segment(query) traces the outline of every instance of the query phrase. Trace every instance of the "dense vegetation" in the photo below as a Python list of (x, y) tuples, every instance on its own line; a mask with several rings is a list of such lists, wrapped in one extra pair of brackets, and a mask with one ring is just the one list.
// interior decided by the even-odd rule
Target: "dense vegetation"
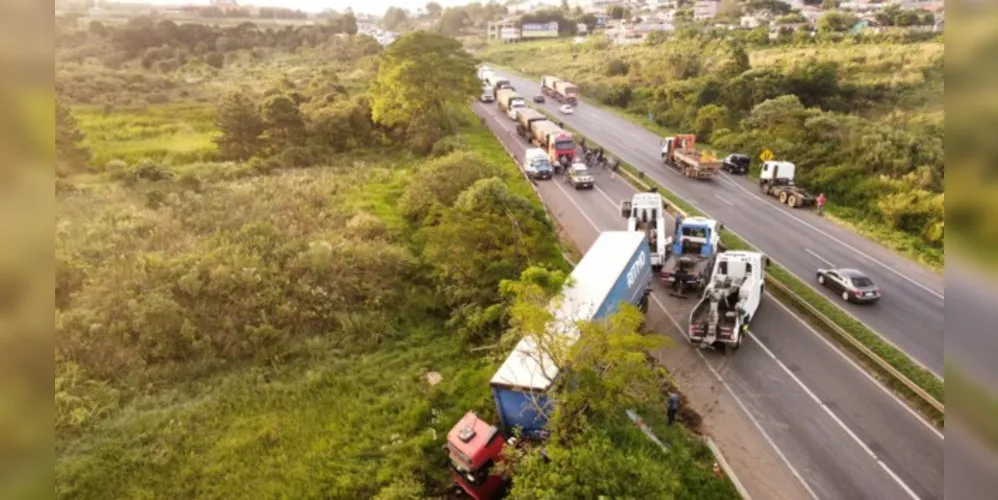
[(638, 46), (616, 46), (599, 37), (578, 45), (565, 40), (484, 47), (477, 56), (533, 75), (554, 74), (580, 85), (584, 95), (605, 105), (621, 108), (645, 125), (650, 114), (660, 131), (691, 132), (720, 151), (745, 152), (754, 157), (767, 148), (800, 166), (800, 184), (829, 197), (829, 211), (935, 266), (942, 262), (944, 162), (942, 116), (943, 51), (941, 41), (911, 41), (925, 33), (844, 36), (836, 34), (800, 38), (793, 34), (770, 42), (767, 29), (732, 32), (687, 28), (670, 37), (657, 35)]
[[(470, 114), (466, 106), (477, 89), (472, 61), (455, 40), (423, 32), (410, 33), (385, 50), (368, 38), (345, 35), (325, 26), (266, 32), (248, 24), (227, 28), (135, 20), (124, 26), (61, 31), (56, 113), (57, 198), (56, 269), (56, 484), (59, 497), (167, 497), (419, 498), (442, 493), (449, 472), (441, 448), (446, 431), (468, 410), (493, 418), (487, 380), (508, 350), (468, 348), (508, 343), (518, 329), (510, 309), (525, 297), (513, 292), (538, 275), (563, 276), (567, 270), (552, 226), (535, 196), (493, 137)], [(581, 412), (557, 442), (556, 472), (575, 475), (586, 494), (655, 491), (693, 498), (731, 498), (731, 485), (710, 475), (710, 451), (685, 429), (657, 427), (676, 450), (664, 456), (617, 410), (632, 403), (656, 424), (663, 376), (646, 365), (647, 341), (606, 349), (607, 360), (628, 362), (607, 383), (645, 369), (645, 407), (632, 398), (608, 398), (614, 405)], [(544, 496), (544, 472), (530, 455), (512, 469), (524, 497)], [(604, 358), (575, 361), (580, 373)], [(621, 390), (620, 386), (594, 383), (588, 390)], [(606, 456), (607, 448), (635, 450)]]

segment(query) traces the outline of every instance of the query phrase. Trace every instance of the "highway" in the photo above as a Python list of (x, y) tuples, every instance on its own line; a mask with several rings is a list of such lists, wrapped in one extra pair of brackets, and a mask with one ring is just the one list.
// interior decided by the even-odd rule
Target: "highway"
[[(678, 365), (707, 364), (722, 380), (744, 411), (731, 411), (729, 425), (745, 425), (745, 419), (758, 425), (760, 435), (745, 435), (746, 443), (734, 443), (715, 438), (725, 453), (760, 442), (769, 442), (793, 475), (801, 478), (810, 497), (825, 499), (862, 499), (943, 498), (943, 437), (821, 335), (768, 294), (751, 326), (752, 331), (743, 347), (730, 358), (710, 352), (699, 355), (677, 332), (685, 328), (694, 299), (674, 299), (657, 282), (651, 306), (668, 316), (678, 328), (655, 329), (676, 341), (671, 358), (683, 360), (668, 366), (675, 371)], [(618, 207), (620, 201), (630, 198), (636, 190), (621, 179), (611, 182), (605, 172), (597, 177), (597, 189), (577, 192), (559, 180), (537, 182), (538, 192), (565, 230), (584, 250), (600, 231), (627, 229)], [(473, 105), (502, 143), (520, 160), (527, 144), (516, 136), (514, 123), (498, 113), (495, 105)], [(777, 498), (802, 498), (788, 492)]]
[[(942, 276), (886, 248), (807, 210), (791, 209), (778, 203), (775, 198), (762, 195), (755, 183), (743, 177), (724, 174), (718, 179), (701, 181), (685, 178), (660, 160), (661, 137), (612, 113), (582, 102), (571, 116), (558, 113), (559, 104), (552, 99), (543, 105), (533, 104), (559, 117), (566, 124), (603, 146), (609, 152), (643, 171), (648, 176), (703, 212), (718, 220), (807, 283), (935, 374), (942, 377), (944, 336), (943, 329), (944, 300)], [(867, 306), (843, 303), (839, 297), (816, 283), (816, 269), (822, 267), (853, 267), (866, 272), (885, 294), (878, 304)], [(541, 91), (538, 82), (514, 75), (506, 75), (518, 92), (529, 100)]]

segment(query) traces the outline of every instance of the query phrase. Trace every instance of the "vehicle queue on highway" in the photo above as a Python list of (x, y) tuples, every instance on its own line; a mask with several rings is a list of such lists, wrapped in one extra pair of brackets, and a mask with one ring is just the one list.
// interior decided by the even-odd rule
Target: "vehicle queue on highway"
[[(697, 317), (691, 317), (687, 331), (688, 334), (697, 334), (697, 328), (703, 329), (703, 327), (713, 323), (708, 319), (713, 318), (722, 317), (718, 318), (723, 320), (724, 312), (724, 306), (722, 301), (716, 300), (711, 301), (704, 293), (704, 296), (701, 300), (702, 303), (705, 299), (707, 301), (707, 305), (699, 311), (694, 311), (694, 314), (692, 315)], [(881, 467), (888, 471), (889, 475), (895, 478), (894, 481), (898, 484), (902, 485), (902, 489), (910, 493), (911, 489), (907, 487), (905, 481), (912, 481), (911, 477), (921, 477), (921, 479), (915, 481), (921, 480), (928, 481), (927, 485), (928, 484), (933, 484), (935, 480), (931, 474), (925, 473), (920, 473), (907, 471), (909, 474), (903, 473), (902, 472), (903, 478), (893, 472), (882, 462), (876, 456), (872, 456), (875, 460)], [(731, 173), (744, 173), (744, 171), (747, 171), (747, 163), (751, 163), (745, 161), (745, 158), (741, 158), (737, 156), (743, 157), (746, 155), (738, 155), (736, 156), (730, 156), (724, 160), (721, 164), (720, 168)], [(584, 152), (582, 153), (578, 153), (578, 156), (580, 160), (579, 163), (585, 164), (584, 158), (588, 156), (592, 158), (590, 155), (597, 155), (597, 151), (596, 148), (590, 148), (585, 145), (585, 140), (583, 137), (580, 141), (579, 148)], [(832, 416), (832, 419), (838, 423), (836, 425), (849, 433), (857, 443), (861, 444), (861, 446), (866, 446), (861, 442), (868, 437), (863, 437), (857, 436), (850, 431), (848, 429), (844, 423), (839, 421), (837, 416)], [(727, 282), (719, 283), (720, 287), (718, 288), (724, 293), (714, 295), (718, 296), (732, 292), (736, 288), (740, 288), (732, 286), (734, 283)], [(933, 491), (933, 493), (924, 494), (925, 489), (919, 491), (921, 492), (918, 494), (912, 494), (906, 495), (906, 497), (925, 498), (936, 498), (934, 491), (936, 487), (932, 486), (930, 491)], [(542, 118), (546, 120), (550, 121), (546, 116), (533, 110), (527, 108), (522, 111), (518, 113), (523, 114), (537, 113), (537, 115), (531, 115), (536, 117), (538, 114)], [(536, 141), (529, 135), (522, 134), (519, 125), (517, 131), (521, 138), (523, 138), (532, 143)], [(843, 485), (841, 487), (840, 494), (846, 491), (850, 491), (849, 486)], [(538, 96), (535, 96), (534, 102), (538, 104), (538, 101), (544, 102), (543, 95), (538, 95), (542, 98), (538, 100)], [(556, 124), (560, 130), (568, 135), (567, 129), (566, 131), (560, 123)], [(598, 168), (591, 168), (593, 173), (598, 174), (602, 172), (602, 170)], [(565, 174), (566, 176), (571, 173), (572, 170), (562, 170), (561, 172)], [(778, 330), (773, 330), (770, 326), (769, 331), (774, 332), (780, 331), (780, 333), (790, 333), (788, 332)], [(597, 177), (594, 177), (594, 187), (598, 190), (602, 191), (597, 185), (595, 181)], [(893, 498), (893, 495), (880, 495), (880, 497), (889, 498)], [(895, 432), (900, 432), (901, 434), (905, 434), (905, 431), (898, 429), (894, 429)], [(575, 160), (577, 153), (573, 151), (571, 159)], [(606, 152), (602, 152), (604, 158), (608, 158), (610, 156)], [(782, 176), (778, 175), (776, 177), (777, 181), (774, 181), (774, 183), (779, 182)], [(517, 84), (526, 88), (528, 85), (522, 82)], [(717, 308), (713, 307), (713, 304), (721, 304), (721, 307)], [(604, 185), (603, 189), (607, 189), (613, 185)], [(801, 388), (808, 392), (808, 390), (805, 386), (801, 385)], [(903, 456), (911, 456), (903, 452), (900, 454)], [(811, 456), (808, 460), (816, 459), (816, 456)], [(812, 273), (813, 272), (822, 272), (817, 269), (813, 269)], [(764, 320), (764, 324), (772, 322), (769, 320)], [(792, 178), (788, 180), (791, 181), (784, 184), (792, 184)], [(687, 340), (691, 340), (691, 335), (687, 335)], [(906, 434), (911, 434), (910, 429), (912, 428), (908, 426), (909, 430)], [(827, 281), (821, 285), (829, 286)], [(861, 482), (861, 481), (852, 486), (857, 487)], [(589, 151), (591, 153), (588, 155), (584, 153), (585, 151)], [(895, 448), (894, 444), (893, 444), (887, 448)], [(826, 470), (825, 472), (832, 473), (832, 470)], [(756, 302), (754, 307), (758, 307), (758, 302)], [(715, 327), (714, 331), (715, 333), (719, 331)], [(815, 498), (818, 498), (818, 495), (811, 495)], [(894, 443), (897, 444), (901, 443), (895, 440)], [(865, 396), (861, 399), (870, 399)], [(761, 299), (762, 295), (760, 294), (757, 296)], [(718, 324), (723, 323), (723, 321), (718, 321)], [(782, 178), (788, 177), (789, 176), (783, 175)], [(887, 391), (881, 388), (885, 394)], [(852, 418), (858, 418), (855, 414)], [(826, 467), (824, 464), (818, 467)], [(860, 403), (857, 399), (857, 404), (864, 404)], [(883, 403), (879, 403), (873, 406), (876, 406)], [(894, 417), (894, 420), (897, 421), (897, 417)], [(869, 432), (873, 429), (868, 429), (867, 432)], [(561, 159), (556, 157), (555, 155), (554, 159)], [(827, 268), (823, 268), (823, 270), (827, 271)], [(796, 382), (800, 385), (800, 380)], [(852, 385), (853, 386), (857, 385), (854, 382)], [(778, 436), (777, 441), (781, 440)], [(603, 194), (604, 198), (606, 195), (604, 192)], [(812, 472), (813, 475), (818, 472)], [(858, 497), (864, 497), (862, 494)], [(506, 128), (506, 126), (504, 125), (501, 127)], [(745, 283), (744, 279), (741, 283)], [(934, 456), (934, 453), (930, 455), (930, 456)], [(902, 466), (900, 467), (904, 468), (907, 466)], [(817, 480), (820, 482), (825, 480)], [(549, 149), (548, 153), (552, 152)], [(934, 459), (930, 459), (929, 462), (930, 462)], [(716, 340), (716, 333), (714, 337)], [(741, 409), (746, 410), (745, 407)], [(766, 418), (772, 418), (770, 417), (763, 417)], [(771, 159), (766, 161), (772, 161)], [(813, 273), (812, 276), (816, 276)], [(765, 326), (761, 327), (765, 329)], [(911, 410), (905, 410), (909, 412)], [(920, 441), (923, 438), (919, 438)], [(916, 470), (915, 468), (910, 470)], [(827, 485), (832, 483), (826, 483)], [(526, 133), (529, 129), (525, 131)], [(903, 403), (897, 402), (899, 404)], [(753, 414), (755, 411), (753, 409)], [(820, 474), (825, 474), (823, 472)], [(575, 163), (574, 161), (571, 163)], [(752, 299), (753, 301), (756, 299)], [(809, 384), (812, 382), (808, 382)], [(843, 403), (839, 403), (840, 405)], [(914, 474), (913, 476), (910, 474)], [(716, 313), (723, 313), (719, 314)]]

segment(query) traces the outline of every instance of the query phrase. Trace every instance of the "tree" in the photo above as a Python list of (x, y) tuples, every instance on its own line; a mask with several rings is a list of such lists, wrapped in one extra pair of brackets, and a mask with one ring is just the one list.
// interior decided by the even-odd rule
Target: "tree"
[(742, 13), (742, 9), (741, 6), (737, 0), (720, 0), (717, 10), (716, 18), (722, 20), (730, 22), (737, 21), (740, 17)]
[(728, 77), (733, 78), (746, 72), (751, 70), (750, 58), (743, 44), (737, 41), (730, 42), (731, 59), (725, 64), (723, 72)]
[(231, 160), (246, 160), (253, 156), (259, 149), (261, 145), (261, 136), (264, 131), (264, 125), (254, 103), (242, 91), (229, 95), (224, 99), (217, 112), (216, 125), (223, 134), (215, 140), (223, 158)]
[(608, 8), (607, 13), (610, 18), (617, 20), (626, 19), (629, 15), (629, 11), (624, 7), (620, 5), (613, 5)]
[(791, 12), (792, 8), (788, 3), (778, 0), (750, 0), (745, 7), (747, 12), (764, 13), (768, 13), (774, 16), (786, 15)]
[(475, 73), (475, 62), (457, 40), (437, 34), (424, 31), (415, 31), (404, 35), (386, 49), (382, 54), (378, 72), (371, 87), (372, 115), (375, 122), (391, 128), (405, 127), (405, 134), (419, 150), (428, 151), (437, 138), (453, 128), (452, 110), (464, 105), (480, 91), (480, 84)]
[(205, 56), (205, 62), (210, 66), (218, 69), (222, 69), (224, 65), (225, 60), (225, 56), (221, 53), (216, 51), (212, 51)]
[(841, 33), (850, 30), (856, 23), (856, 17), (848, 13), (840, 11), (831, 11), (822, 15), (819, 19), (817, 25), (819, 33)]
[(448, 8), (443, 13), (438, 22), (437, 26), (440, 32), (445, 34), (452, 35), (460, 34), (465, 27), (471, 24), (471, 21), (466, 10), (458, 8)]
[(835, 10), (839, 8), (839, 0), (822, 0), (821, 7), (824, 10)]
[(426, 4), (425, 9), (428, 15), (432, 18), (436, 18), (440, 16), (443, 10), (440, 4), (436, 2), (430, 2)]
[(265, 135), (270, 145), (276, 149), (282, 149), (294, 144), (300, 144), (305, 138), (305, 122), (298, 105), (288, 94), (277, 94), (271, 96), (264, 102), (261, 114), (265, 127)]
[(89, 150), (82, 144), (86, 136), (79, 130), (77, 122), (70, 109), (57, 96), (55, 104), (55, 158), (57, 163), (75, 170), (85, 167), (91, 156)]
[(406, 11), (400, 8), (392, 6), (388, 8), (382, 19), (381, 23), (383, 27), (390, 30), (394, 30), (403, 24), (408, 21), (408, 15)]

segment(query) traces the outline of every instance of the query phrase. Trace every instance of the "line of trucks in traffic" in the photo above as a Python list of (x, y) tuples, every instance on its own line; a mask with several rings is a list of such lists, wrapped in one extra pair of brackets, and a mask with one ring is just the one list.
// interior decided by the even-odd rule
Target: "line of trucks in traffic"
[(690, 315), (686, 336), (690, 343), (701, 348), (723, 346), (727, 354), (739, 347), (763, 295), (763, 272), (769, 260), (759, 252), (719, 251), (720, 222), (700, 217), (670, 218), (665, 201), (656, 191), (636, 194), (621, 204), (621, 213), (628, 221), (627, 231), (604, 231), (576, 266), (559, 297), (551, 301), (548, 310), (553, 318), (541, 341), (529, 335), (521, 339), (489, 381), (498, 419), (496, 426), (470, 411), (448, 432), (446, 448), (454, 482), (464, 493), (477, 500), (496, 498), (509, 488), (509, 481), (493, 470), (503, 459), (503, 451), (507, 446), (542, 445), (546, 437), (545, 427), (555, 402), (549, 395), (551, 388), (570, 381), (572, 374), (563, 372), (543, 346), (572, 344), (580, 334), (578, 323), (604, 319), (619, 310), (622, 304), (630, 304), (647, 314), (655, 273), (667, 284), (688, 282), (704, 293)]
[[(674, 168), (687, 177), (698, 179), (714, 178), (722, 169), (735, 174), (746, 174), (751, 160), (746, 154), (732, 154), (722, 160), (717, 159), (710, 151), (696, 148), (696, 136), (691, 134), (663, 138), (660, 154), (664, 164)], [(794, 183), (796, 167), (793, 163), (785, 161), (764, 161), (760, 170), (759, 184), (761, 191), (765, 194), (778, 198), (780, 202), (795, 208), (812, 205), (817, 201), (814, 196)]]
[[(662, 138), (660, 156), (664, 164), (675, 169), (686, 177), (696, 179), (713, 179), (722, 170), (735, 174), (746, 174), (751, 160), (746, 154), (731, 154), (722, 160), (717, 158), (708, 150), (696, 147), (696, 136), (692, 134), (678, 134)], [(518, 111), (526, 107), (526, 100), (518, 94), (508, 80), (499, 75), (486, 66), (480, 66), (477, 73), (484, 85), (481, 99), (484, 103), (497, 101), (500, 108), (510, 119), (518, 122), (518, 133), (540, 147), (549, 148), (542, 132), (534, 132), (529, 125), (529, 120), (536, 120), (539, 114), (530, 116), (525, 123), (518, 117)], [(775, 197), (783, 204), (796, 208), (814, 205), (817, 197), (795, 184), (796, 165), (790, 162), (768, 160), (763, 162), (759, 178), (759, 187), (763, 194)], [(567, 81), (551, 76), (542, 76), (540, 84), (542, 93), (561, 102), (577, 105), (579, 96), (578, 87)], [(554, 154), (551, 161), (558, 161), (560, 155)], [(538, 129), (550, 128), (538, 123)]]

